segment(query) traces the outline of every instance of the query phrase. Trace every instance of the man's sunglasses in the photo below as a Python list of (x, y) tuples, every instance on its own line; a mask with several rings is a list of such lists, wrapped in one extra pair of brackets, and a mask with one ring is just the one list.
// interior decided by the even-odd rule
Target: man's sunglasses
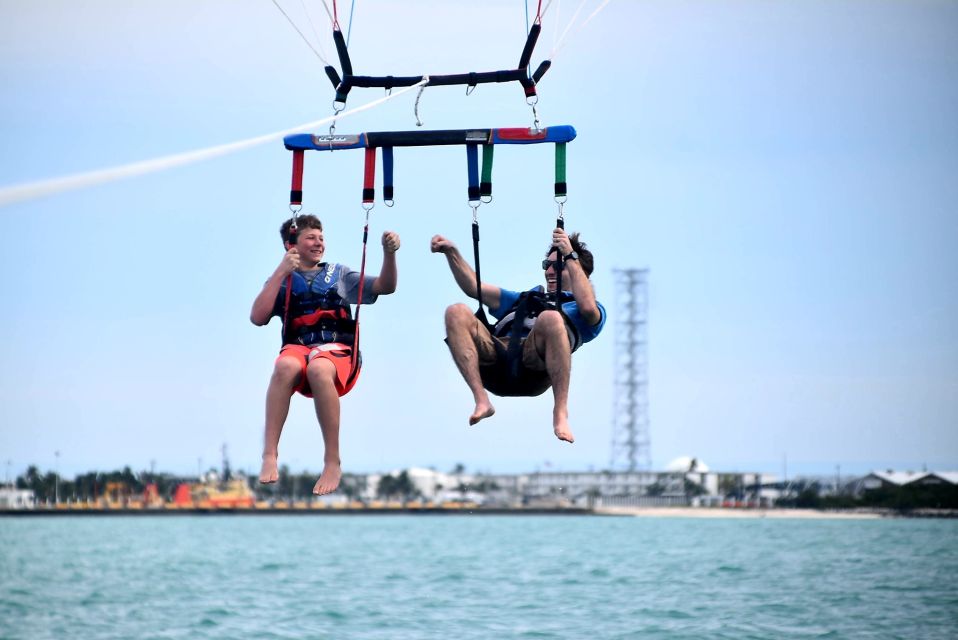
[[(553, 261), (545, 258), (542, 262), (542, 266), (543, 270), (548, 270), (550, 266), (557, 268), (560, 264), (560, 260)], [(563, 270), (565, 267), (564, 261), (562, 261)]]

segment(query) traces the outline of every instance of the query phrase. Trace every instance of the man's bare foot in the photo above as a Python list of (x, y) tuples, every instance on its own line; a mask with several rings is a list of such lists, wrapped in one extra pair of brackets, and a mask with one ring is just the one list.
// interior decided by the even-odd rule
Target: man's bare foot
[(264, 454), (262, 458), (262, 465), (259, 478), (259, 482), (263, 484), (269, 484), (276, 483), (278, 480), (277, 454)]
[(570, 443), (574, 443), (574, 438), (568, 424), (567, 416), (563, 415), (559, 416), (554, 415), (554, 432), (557, 438)]
[(342, 474), (340, 463), (327, 463), (320, 477), (314, 486), (312, 493), (315, 495), (324, 495), (335, 491), (339, 486)]
[(469, 425), (472, 426), (484, 419), (492, 416), (495, 412), (495, 408), (488, 401), (477, 404), (473, 413), (469, 419)]

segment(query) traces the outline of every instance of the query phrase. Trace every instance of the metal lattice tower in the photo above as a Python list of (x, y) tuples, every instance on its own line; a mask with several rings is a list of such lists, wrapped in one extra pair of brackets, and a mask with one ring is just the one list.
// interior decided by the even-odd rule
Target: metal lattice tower
[(634, 471), (651, 469), (649, 422), (647, 335), (648, 307), (648, 269), (614, 269), (616, 289), (616, 320), (615, 325), (613, 427), (611, 469)]

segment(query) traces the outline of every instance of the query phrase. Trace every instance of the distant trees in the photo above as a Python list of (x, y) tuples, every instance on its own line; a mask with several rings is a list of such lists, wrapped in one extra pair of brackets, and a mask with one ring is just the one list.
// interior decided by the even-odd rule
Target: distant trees
[(400, 498), (405, 502), (420, 496), (421, 494), (412, 482), (407, 472), (404, 470), (396, 476), (388, 475), (381, 477), (377, 487), (377, 496), (387, 499)]

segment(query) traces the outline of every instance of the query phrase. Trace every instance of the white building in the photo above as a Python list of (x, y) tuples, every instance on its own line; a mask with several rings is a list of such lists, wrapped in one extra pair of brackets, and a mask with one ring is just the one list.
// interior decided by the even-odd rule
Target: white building
[(0, 488), (0, 509), (34, 509), (36, 501), (34, 491), (27, 489), (18, 489), (10, 487)]

